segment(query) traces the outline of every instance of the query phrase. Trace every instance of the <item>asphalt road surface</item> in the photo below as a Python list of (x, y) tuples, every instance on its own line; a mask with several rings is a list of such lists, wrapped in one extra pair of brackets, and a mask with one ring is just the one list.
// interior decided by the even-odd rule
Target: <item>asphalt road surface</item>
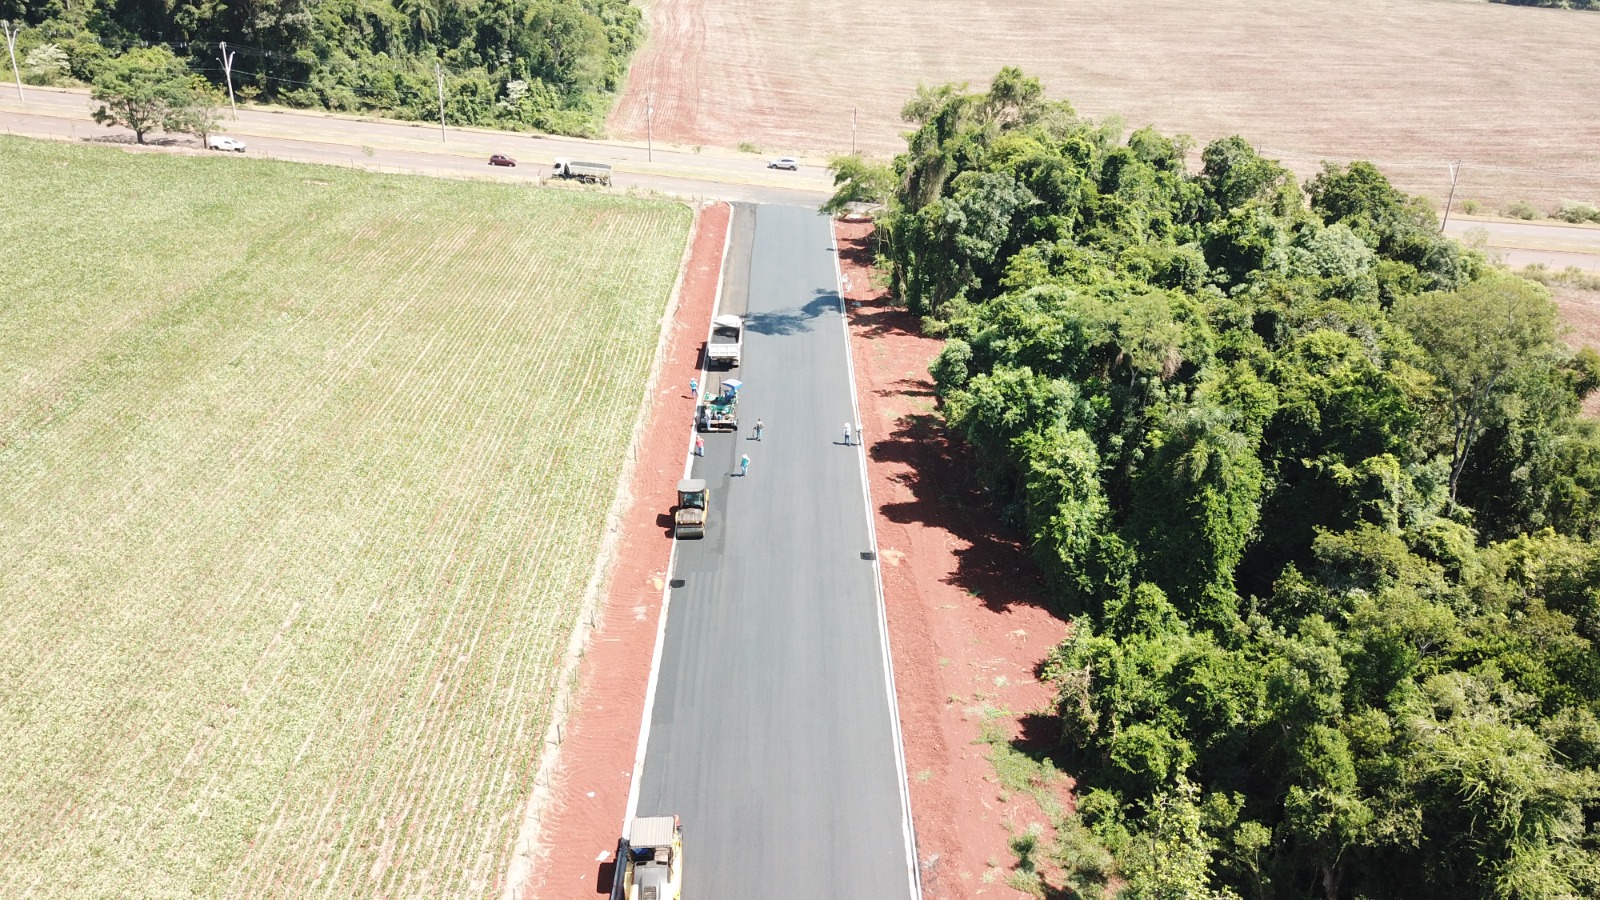
[(1517, 222), (1489, 219), (1470, 219), (1452, 216), (1445, 229), (1450, 236), (1460, 240), (1468, 240), (1472, 232), (1481, 230), (1486, 252), (1517, 269), (1536, 262), (1557, 270), (1573, 267), (1592, 273), (1600, 273), (1600, 227), (1589, 225), (1574, 225), (1558, 222)]
[[(890, 900), (913, 897), (909, 826), (893, 715), (875, 563), (862, 554), (875, 548), (867, 514), (862, 447), (843, 443), (843, 425), (856, 419), (829, 220), (803, 208), (757, 207), (748, 265), (747, 320), (738, 433), (706, 435), (706, 457), (695, 460), (694, 476), (707, 479), (713, 495), (706, 539), (678, 542), (666, 631), (638, 797), (637, 815), (681, 815), (685, 842), (685, 896), (704, 900), (817, 900)], [(734, 475), (744, 454), (752, 459), (747, 477)], [(767, 425), (762, 441), (752, 439), (757, 416)]]

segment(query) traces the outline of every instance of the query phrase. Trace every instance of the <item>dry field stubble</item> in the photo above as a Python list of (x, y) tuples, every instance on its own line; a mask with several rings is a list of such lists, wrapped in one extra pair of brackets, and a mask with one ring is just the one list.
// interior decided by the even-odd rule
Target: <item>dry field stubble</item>
[(577, 605), (590, 573), (691, 217), (681, 205), (242, 160), (146, 155), (0, 137), (0, 179), (8, 193), (0, 230), (0, 518), (0, 897), (460, 897), (492, 894), (510, 852)]
[[(631, 69), (628, 90), (611, 117), (612, 131), (643, 138), (646, 94), (653, 94), (655, 140), (730, 146), (749, 141), (772, 153), (841, 154), (851, 146), (851, 109), (858, 110), (858, 145), (884, 155), (901, 150), (899, 111), (917, 85), (967, 81), (981, 87), (1005, 64), (1042, 78), (1050, 96), (1069, 98), (1084, 116), (1122, 116), (1128, 126), (1191, 134), (1202, 142), (1237, 132), (1307, 177), (1324, 160), (1371, 159), (1405, 190), (1443, 201), (1450, 185), (1448, 161), (1466, 161), (1457, 197), (1495, 207), (1523, 198), (1551, 211), (1562, 199), (1600, 201), (1600, 126), (1592, 80), (1600, 44), (1600, 14), (1449, 0), (1146, 0), (971, 3), (964, 0), (884, 0), (870, 5), (799, 0), (652, 0), (650, 37)], [(1567, 176), (1529, 174), (1505, 169), (1571, 173)]]

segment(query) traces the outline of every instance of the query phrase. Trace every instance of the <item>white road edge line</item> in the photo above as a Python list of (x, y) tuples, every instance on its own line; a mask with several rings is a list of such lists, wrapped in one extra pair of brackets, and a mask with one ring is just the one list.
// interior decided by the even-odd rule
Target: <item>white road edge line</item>
[[(875, 527), (875, 513), (871, 498), (865, 442), (858, 437), (857, 444), (869, 540), (875, 557), (872, 562), (877, 604), (877, 614), (895, 757), (902, 807), (902, 820), (908, 868), (908, 878), (913, 900), (920, 900), (923, 896), (909, 794), (909, 783), (903, 745), (903, 736), (894, 679), (891, 647), (887, 628), (885, 596), (883, 590)], [(845, 340), (846, 358), (853, 418), (856, 425), (863, 425), (858, 404), (847, 302), (840, 263), (836, 231), (832, 217), (826, 217), (836, 274), (841, 322)]]
[[(674, 537), (664, 584), (658, 626), (647, 685), (647, 689), (624, 819), (620, 833), (622, 837), (631, 837), (629, 829), (636, 814), (643, 768), (649, 738), (663, 652), (677, 552), (677, 541)], [(715, 291), (715, 302), (711, 317), (713, 321), (720, 310), (728, 253), (734, 221), (734, 205), (726, 201), (716, 201), (728, 206), (728, 220)], [(682, 478), (687, 478), (692, 471), (694, 442), (697, 430), (692, 419)], [(700, 371), (700, 385), (702, 393), (706, 388), (709, 369), (703, 366)], [(707, 343), (709, 347), (712, 326), (708, 324)]]

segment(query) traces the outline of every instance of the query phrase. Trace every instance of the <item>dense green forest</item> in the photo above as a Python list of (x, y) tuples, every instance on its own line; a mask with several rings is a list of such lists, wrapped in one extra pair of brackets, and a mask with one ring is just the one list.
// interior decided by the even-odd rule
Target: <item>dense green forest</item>
[(984, 93), (953, 86), (922, 90), (906, 107), (909, 149), (884, 170), (855, 159), (837, 160), (838, 200), (884, 200), (877, 233), (894, 294), (946, 342), (932, 369), (945, 420), (966, 441), (1000, 518), (1024, 528), (1073, 632), (1044, 665), (1058, 695), (1055, 764), (1077, 778), (1077, 812), (1026, 862), (1041, 896), (1143, 898), (1599, 898), (1600, 886), (1600, 437), (1578, 406), (1600, 383), (1600, 356), (1564, 346), (1554, 306), (1542, 287), (1502, 272), (1442, 236), (1431, 208), (1398, 192), (1368, 163), (1328, 167), (1305, 185), (1237, 137), (1212, 142), (1190, 172), (1187, 140), (1082, 120), (1067, 103), (1044, 100), (1039, 82), (1007, 68)]
[(233, 51), (234, 82), (243, 96), (307, 107), (376, 112), (401, 118), (427, 119), (439, 116), (435, 65), (444, 67), (447, 116), (454, 123), (523, 127), (568, 134), (594, 134), (641, 36), (641, 11), (624, 0), (46, 0), (0, 0), (0, 16), (24, 23), (17, 54), (28, 79), (42, 84), (68, 77), (91, 82), (105, 61), (136, 47), (166, 44), (196, 72), (221, 85), (223, 78), (222, 41)]

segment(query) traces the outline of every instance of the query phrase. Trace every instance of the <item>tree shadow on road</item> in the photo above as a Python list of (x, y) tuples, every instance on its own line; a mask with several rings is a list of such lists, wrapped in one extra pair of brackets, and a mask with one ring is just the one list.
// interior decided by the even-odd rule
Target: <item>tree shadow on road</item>
[(801, 307), (790, 307), (769, 312), (746, 314), (745, 326), (748, 331), (765, 335), (785, 335), (811, 331), (811, 321), (829, 310), (837, 310), (839, 306), (839, 295), (836, 291), (818, 289), (813, 300)]
[(168, 135), (152, 136), (148, 134), (143, 144), (139, 144), (133, 134), (112, 133), (87, 135), (80, 138), (81, 142), (103, 144), (114, 144), (130, 146), (161, 147), (173, 147), (186, 146), (198, 149), (201, 145), (192, 138)]

